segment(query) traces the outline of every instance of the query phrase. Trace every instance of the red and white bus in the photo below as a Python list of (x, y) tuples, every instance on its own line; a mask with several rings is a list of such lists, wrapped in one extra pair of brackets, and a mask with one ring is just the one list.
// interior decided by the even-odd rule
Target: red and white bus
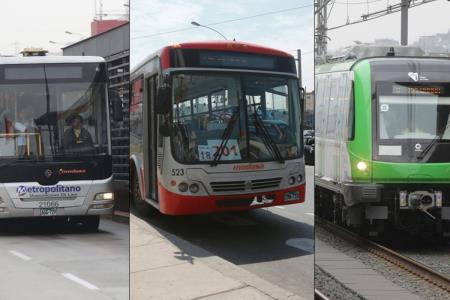
[(131, 167), (132, 201), (139, 213), (146, 214), (154, 207), (164, 214), (175, 215), (208, 213), (217, 211), (240, 210), (304, 202), (305, 180), (302, 133), (302, 93), (299, 88), (294, 57), (282, 51), (246, 43), (231, 41), (212, 41), (179, 44), (165, 47), (150, 56), (134, 68), (131, 75), (132, 99), (130, 110)]

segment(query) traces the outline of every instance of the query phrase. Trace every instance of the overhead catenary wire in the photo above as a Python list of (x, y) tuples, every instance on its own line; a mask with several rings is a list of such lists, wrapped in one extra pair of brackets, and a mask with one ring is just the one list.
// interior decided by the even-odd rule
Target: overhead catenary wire
[(368, 2), (369, 4), (383, 1), (384, 0), (373, 0), (371, 1), (366, 1), (350, 2), (345, 2), (335, 1), (336, 4), (345, 5), (366, 5)]
[[(314, 6), (314, 4), (308, 4), (306, 5), (300, 6), (284, 9), (272, 11), (267, 12), (249, 16), (221, 21), (212, 23), (204, 24), (206, 26), (211, 26), (224, 24), (241, 21), (250, 19), (264, 16), (284, 13), (306, 8)], [(190, 30), (195, 29), (195, 27), (184, 27), (186, 28), (182, 28), (176, 29), (144, 35), (132, 37), (133, 40), (147, 38), (157, 36), (174, 33)]]
[[(328, 28), (327, 27), (327, 31), (338, 29), (343, 27), (373, 20), (378, 18), (386, 16), (386, 15), (395, 13), (400, 11), (401, 7), (401, 2), (394, 5), (390, 5), (390, 6), (383, 10), (370, 13), (361, 16), (361, 19), (344, 24)], [(437, 1), (438, 0), (423, 0), (420, 2), (416, 2), (418, 1), (412, 2), (410, 4), (410, 8)]]
[(335, 4), (335, 1), (332, 1), (330, 9), (328, 14), (327, 18), (328, 20), (330, 16)]

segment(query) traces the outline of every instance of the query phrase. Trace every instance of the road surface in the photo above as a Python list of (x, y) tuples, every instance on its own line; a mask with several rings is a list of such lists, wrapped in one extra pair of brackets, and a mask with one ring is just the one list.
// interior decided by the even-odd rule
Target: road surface
[(108, 219), (102, 219), (99, 232), (93, 233), (85, 233), (79, 229), (57, 227), (48, 220), (28, 220), (17, 221), (5, 220), (0, 220), (0, 299), (4, 300), (15, 299), (78, 300), (82, 299), (97, 300), (108, 300), (112, 299), (123, 300), (128, 299), (129, 289), (129, 228), (128, 224), (115, 223)]

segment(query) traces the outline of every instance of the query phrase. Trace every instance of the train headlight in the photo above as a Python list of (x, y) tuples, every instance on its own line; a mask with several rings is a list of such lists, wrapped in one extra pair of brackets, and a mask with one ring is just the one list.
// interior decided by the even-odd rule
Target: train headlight
[(289, 185), (291, 185), (295, 184), (296, 180), (297, 179), (293, 176), (291, 176), (288, 180)]
[(199, 190), (200, 189), (198, 184), (196, 183), (194, 183), (189, 186), (189, 191), (192, 193), (197, 193)]
[(303, 178), (302, 175), (298, 175), (297, 177), (297, 181), (298, 183), (302, 182)]
[(367, 164), (365, 162), (361, 161), (357, 163), (357, 169), (361, 171), (366, 171), (367, 169)]
[(184, 193), (185, 192), (189, 189), (187, 188), (189, 188), (187, 183), (183, 182), (179, 184), (178, 187), (179, 191)]
[(96, 194), (95, 199), (96, 200), (113, 200), (114, 198), (114, 194), (110, 192), (106, 193), (102, 193)]
[(402, 192), (401, 190), (399, 199), (400, 207), (406, 207), (407, 205), (407, 192), (403, 191)]
[(439, 192), (435, 192), (435, 205), (438, 207), (442, 207), (442, 192), (438, 191)]

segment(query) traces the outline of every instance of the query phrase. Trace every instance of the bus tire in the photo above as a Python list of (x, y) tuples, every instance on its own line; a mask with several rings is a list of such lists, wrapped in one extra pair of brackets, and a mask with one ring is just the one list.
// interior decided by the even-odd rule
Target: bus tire
[(153, 207), (144, 200), (142, 198), (139, 185), (138, 177), (136, 175), (133, 177), (132, 184), (132, 196), (131, 194), (133, 208), (135, 209), (140, 216), (149, 216), (152, 212), (154, 210)]
[(84, 216), (81, 221), (83, 225), (84, 230), (88, 232), (94, 232), (98, 231), (99, 226), (100, 222), (100, 216), (96, 215), (92, 215), (94, 216)]

